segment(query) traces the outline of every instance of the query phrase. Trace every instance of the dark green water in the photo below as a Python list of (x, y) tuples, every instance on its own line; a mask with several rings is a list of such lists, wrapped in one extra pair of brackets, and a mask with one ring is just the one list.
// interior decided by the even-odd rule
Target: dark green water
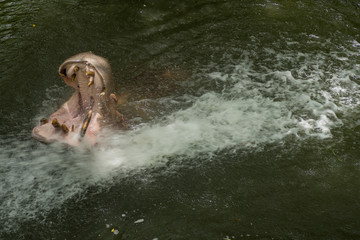
[[(3, 1), (0, 7), (0, 239), (264, 239), (360, 239), (360, 1), (289, 1), (119, 1)], [(130, 131), (106, 133), (102, 145), (94, 149), (71, 149), (56, 145), (42, 145), (31, 138), (31, 131), (41, 117), (48, 116), (72, 94), (57, 74), (57, 68), (67, 57), (89, 50), (110, 60), (116, 81), (118, 94), (130, 93), (128, 102), (119, 107), (128, 119)]]

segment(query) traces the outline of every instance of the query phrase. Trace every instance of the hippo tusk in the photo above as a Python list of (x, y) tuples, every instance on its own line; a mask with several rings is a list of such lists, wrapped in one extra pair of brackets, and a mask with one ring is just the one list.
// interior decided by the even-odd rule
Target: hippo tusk
[(90, 77), (90, 79), (88, 83), (88, 87), (89, 87), (94, 84), (94, 78), (92, 77)]
[(83, 122), (80, 133), (80, 136), (81, 138), (84, 137), (90, 122), (92, 115), (92, 110), (90, 110), (87, 115)]
[(90, 70), (87, 70), (86, 72), (86, 76), (89, 77), (88, 87), (89, 87), (94, 84), (94, 80), (95, 72)]

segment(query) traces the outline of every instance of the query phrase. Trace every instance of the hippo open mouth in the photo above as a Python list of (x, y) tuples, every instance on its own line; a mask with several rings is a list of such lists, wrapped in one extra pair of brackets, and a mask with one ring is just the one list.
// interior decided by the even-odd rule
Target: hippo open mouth
[(116, 96), (112, 93), (114, 84), (110, 65), (107, 60), (90, 52), (78, 54), (66, 60), (59, 68), (59, 74), (68, 86), (74, 87), (75, 91), (71, 98), (66, 102), (55, 112), (48, 119), (44, 118), (40, 120), (40, 124), (33, 129), (32, 136), (37, 140), (46, 143), (51, 143), (57, 141), (66, 143), (70, 145), (77, 146), (82, 141), (86, 141), (92, 145), (96, 143), (98, 135), (101, 129), (106, 126), (125, 127), (123, 117), (116, 109), (116, 105), (117, 101)]

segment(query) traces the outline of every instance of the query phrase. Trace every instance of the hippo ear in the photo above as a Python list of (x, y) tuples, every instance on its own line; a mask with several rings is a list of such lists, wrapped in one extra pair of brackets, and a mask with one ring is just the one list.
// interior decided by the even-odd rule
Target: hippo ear
[(110, 97), (116, 104), (118, 101), (118, 100), (115, 94), (113, 92), (112, 94), (111, 92)]

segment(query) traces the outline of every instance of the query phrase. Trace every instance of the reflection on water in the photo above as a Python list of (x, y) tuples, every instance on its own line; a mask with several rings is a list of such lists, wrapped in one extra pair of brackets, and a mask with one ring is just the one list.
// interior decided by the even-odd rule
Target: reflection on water
[[(91, 1), (84, 5), (75, 1), (24, 3), (2, 1), (0, 37), (3, 47), (0, 51), (1, 70), (0, 183), (1, 234), (7, 239), (83, 238), (88, 239), (156, 238), (187, 239), (197, 234), (210, 239), (252, 237), (266, 239), (308, 239), (358, 237), (358, 217), (359, 133), (360, 73), (359, 4), (354, 1), (343, 2), (305, 1), (211, 1), (172, 3), (166, 1), (129, 3)], [(42, 116), (47, 116), (70, 96), (71, 92), (56, 75), (58, 64), (71, 55), (87, 50), (109, 58), (117, 82), (118, 93), (126, 99), (119, 108), (126, 116), (131, 127), (127, 132), (103, 132), (101, 145), (94, 149), (83, 146), (77, 150), (54, 144), (48, 147), (29, 138), (31, 129)]]

